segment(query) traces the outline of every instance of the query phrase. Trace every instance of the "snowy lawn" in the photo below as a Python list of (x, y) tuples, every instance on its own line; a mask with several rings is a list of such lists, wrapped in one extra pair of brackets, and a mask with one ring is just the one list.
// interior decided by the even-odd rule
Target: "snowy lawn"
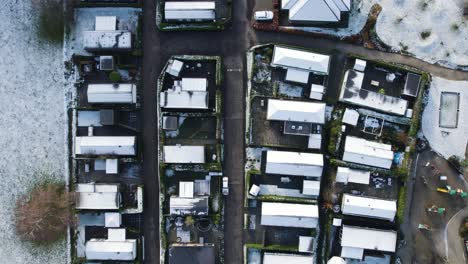
[(57, 179), (65, 180), (65, 164), (67, 160), (65, 136), (66, 121), (65, 108), (65, 93), (63, 77), (63, 54), (61, 45), (47, 45), (36, 38), (36, 28), (35, 15), (29, 1), (3, 0), (0, 10), (0, 16), (3, 20), (0, 24), (0, 53), (0, 146), (2, 151), (0, 157), (0, 242), (0, 263), (9, 263), (33, 264), (42, 263), (67, 263), (67, 249), (65, 239), (49, 247), (36, 247), (27, 242), (20, 241), (15, 232), (14, 219), (14, 208), (16, 199), (27, 191), (38, 179), (37, 173), (41, 171), (54, 174)]
[[(466, 117), (468, 114), (468, 81), (453, 81), (440, 78), (434, 77), (432, 81), (427, 100), (427, 104), (423, 112), (422, 125), (422, 132), (429, 142), (432, 148), (437, 152), (441, 154), (446, 158), (455, 155), (464, 158), (468, 136), (468, 120)], [(439, 113), (442, 92), (452, 92), (459, 93), (459, 103), (458, 126), (457, 128), (439, 128)]]

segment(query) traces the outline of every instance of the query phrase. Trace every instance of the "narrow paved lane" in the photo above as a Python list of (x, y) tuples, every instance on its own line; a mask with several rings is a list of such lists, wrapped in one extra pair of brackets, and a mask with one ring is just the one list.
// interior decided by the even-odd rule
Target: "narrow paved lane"
[(156, 0), (144, 0), (143, 32), (144, 44), (142, 107), (143, 105), (143, 147), (145, 190), (145, 263), (159, 263), (159, 210), (158, 199), (159, 181), (157, 177), (157, 136), (156, 79), (164, 65), (170, 56), (180, 54), (205, 55), (218, 55), (223, 57), (225, 69), (224, 80), (224, 129), (225, 147), (224, 172), (230, 179), (231, 189), (226, 201), (225, 248), (225, 263), (241, 263), (243, 254), (242, 250), (243, 240), (243, 211), (244, 179), (243, 174), (244, 140), (244, 118), (246, 77), (245, 70), (245, 57), (247, 49), (255, 44), (274, 43), (280, 43), (305, 47), (329, 52), (341, 57), (348, 53), (352, 53), (387, 62), (395, 62), (419, 68), (444, 78), (458, 80), (468, 80), (468, 72), (455, 71), (427, 63), (411, 57), (371, 50), (358, 46), (333, 40), (319, 39), (307, 36), (268, 32), (255, 32), (250, 27), (249, 22), (254, 4), (253, 0), (234, 0), (232, 27), (222, 32), (160, 32), (156, 30), (155, 21), (155, 10)]

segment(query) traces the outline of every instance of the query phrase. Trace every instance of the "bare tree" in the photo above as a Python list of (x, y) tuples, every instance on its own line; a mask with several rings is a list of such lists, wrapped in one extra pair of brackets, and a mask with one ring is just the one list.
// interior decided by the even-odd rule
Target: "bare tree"
[(15, 216), (16, 228), (18, 234), (24, 239), (39, 243), (48, 243), (56, 241), (66, 233), (67, 226), (74, 223), (74, 218), (71, 210), (73, 199), (72, 195), (68, 192), (63, 184), (57, 183), (45, 183), (37, 186), (28, 194), (17, 200)]

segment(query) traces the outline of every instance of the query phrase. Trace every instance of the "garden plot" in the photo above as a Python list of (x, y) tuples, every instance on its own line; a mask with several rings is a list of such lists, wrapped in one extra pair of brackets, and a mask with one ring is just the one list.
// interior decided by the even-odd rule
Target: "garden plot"
[[(426, 105), (423, 113), (422, 124), (422, 132), (429, 142), (432, 148), (446, 158), (455, 155), (464, 158), (465, 154), (468, 137), (468, 120), (466, 117), (468, 113), (468, 81), (454, 81), (443, 79), (438, 77), (434, 77), (430, 87)], [(455, 101), (458, 99), (458, 113), (454, 103), (445, 108), (442, 104), (442, 94), (446, 94)], [(456, 120), (448, 120), (453, 119), (458, 114), (458, 122), (456, 128), (448, 128), (440, 127), (439, 124), (454, 124)], [(456, 98), (455, 94), (458, 94), (458, 98)], [(440, 120), (440, 118), (445, 118), (445, 120)]]
[(2, 44), (0, 48), (0, 73), (2, 77), (0, 84), (0, 144), (2, 151), (0, 159), (0, 216), (2, 220), (0, 224), (0, 258), (2, 263), (20, 263), (24, 264), (49, 263), (67, 263), (67, 248), (65, 240), (47, 247), (36, 247), (26, 242), (22, 242), (15, 233), (13, 211), (16, 199), (25, 192), (42, 177), (39, 172), (51, 173), (56, 180), (65, 180), (67, 156), (66, 127), (67, 123), (65, 97), (66, 91), (64, 83), (62, 46), (48, 44), (37, 38), (36, 29), (37, 23), (34, 10), (29, 1), (4, 0), (0, 9), (2, 20), (0, 24), (0, 40)]

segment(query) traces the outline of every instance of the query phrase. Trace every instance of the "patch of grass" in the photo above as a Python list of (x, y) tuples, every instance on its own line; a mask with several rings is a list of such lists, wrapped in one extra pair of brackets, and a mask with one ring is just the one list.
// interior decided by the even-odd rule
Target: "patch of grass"
[(421, 32), (420, 35), (423, 40), (428, 38), (431, 34), (431, 31), (429, 30), (428, 30)]
[[(48, 42), (55, 43), (62, 43), (64, 37), (65, 29), (68, 28), (69, 24), (73, 19), (72, 4), (68, 2), (71, 0), (33, 0), (33, 6), (38, 12), (37, 22), (38, 30), (38, 37)], [(64, 10), (64, 3), (66, 8), (68, 9)]]
[(397, 221), (398, 224), (402, 224), (404, 220), (404, 214), (406, 206), (406, 198), (407, 188), (406, 186), (402, 186), (399, 191), (398, 197), (397, 208), (397, 213), (396, 217)]
[(111, 73), (110, 71), (109, 77), (110, 81), (114, 83), (120, 82), (121, 81), (121, 77), (120, 73), (116, 71), (112, 71)]

